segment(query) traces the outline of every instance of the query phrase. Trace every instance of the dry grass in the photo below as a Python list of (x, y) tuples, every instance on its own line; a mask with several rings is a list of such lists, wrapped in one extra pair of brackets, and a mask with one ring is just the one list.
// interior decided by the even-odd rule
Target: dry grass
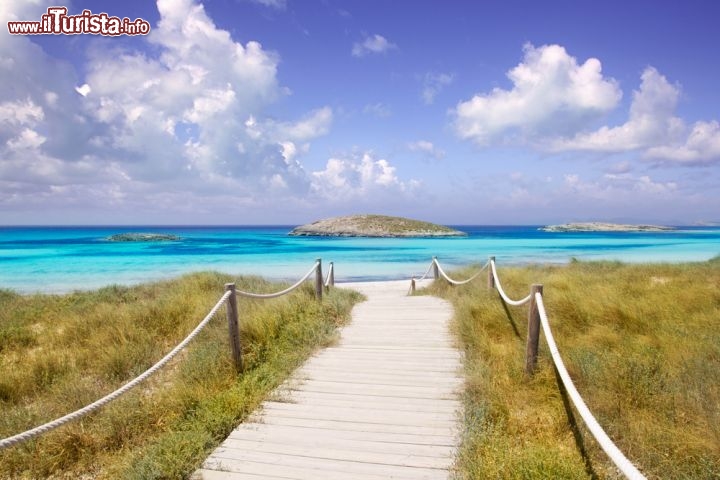
[[(239, 299), (240, 324), (246, 371), (240, 377), (235, 373), (230, 358), (224, 308), (193, 343), (157, 375), (100, 411), (27, 443), (0, 451), (0, 478), (97, 478), (170, 479), (187, 477), (214, 447), (315, 349), (333, 341), (336, 327), (344, 322), (359, 295), (336, 289), (319, 304), (309, 286), (277, 300), (257, 301)], [(196, 326), (222, 294), (230, 276), (202, 272), (173, 281), (133, 287), (109, 287), (97, 291), (57, 296), (22, 296), (0, 290), (0, 436), (7, 437), (80, 408), (124, 384), (156, 362)], [(240, 289), (252, 291), (274, 291), (280, 287), (255, 278), (234, 279)]]
[[(558, 346), (572, 378), (594, 415), (617, 445), (649, 478), (694, 479), (720, 478), (720, 258), (706, 263), (679, 265), (628, 265), (610, 262), (574, 262), (566, 266), (532, 266), (516, 268), (497, 266), (502, 285), (513, 299), (527, 295), (530, 283), (544, 283), (545, 303)], [(621, 478), (584, 426), (571, 428), (577, 414), (565, 403), (542, 335), (538, 372), (531, 379), (524, 375), (527, 307), (505, 307), (496, 292), (487, 290), (484, 279), (458, 289), (439, 284), (430, 290), (453, 301), (456, 311), (456, 329), (466, 353), (466, 433), (458, 464), (460, 479), (499, 478), (528, 479), (559, 478)], [(460, 279), (473, 270), (453, 274)]]

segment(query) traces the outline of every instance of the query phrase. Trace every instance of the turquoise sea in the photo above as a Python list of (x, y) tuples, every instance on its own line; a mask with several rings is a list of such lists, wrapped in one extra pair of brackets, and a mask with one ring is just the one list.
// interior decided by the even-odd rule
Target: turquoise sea
[[(322, 258), (326, 272), (328, 262), (334, 261), (337, 281), (392, 279), (403, 279), (424, 273), (434, 255), (447, 270), (471, 264), (484, 264), (488, 256), (495, 255), (499, 265), (539, 262), (544, 263), (565, 263), (573, 257), (584, 260), (609, 259), (630, 262), (682, 262), (707, 260), (720, 254), (720, 227), (679, 227), (677, 231), (657, 233), (550, 233), (538, 231), (538, 226), (454, 226), (470, 234), (464, 238), (385, 239), (289, 237), (290, 226), (177, 226), (105, 227), (0, 227), (0, 287), (24, 293), (37, 292), (60, 293), (80, 289), (91, 289), (112, 284), (133, 284), (178, 276), (191, 271), (214, 270), (235, 274), (252, 274), (274, 279), (297, 279), (308, 271), (316, 258)], [(124, 232), (153, 232), (175, 234), (183, 239), (173, 242), (115, 243), (105, 240), (110, 235)]]

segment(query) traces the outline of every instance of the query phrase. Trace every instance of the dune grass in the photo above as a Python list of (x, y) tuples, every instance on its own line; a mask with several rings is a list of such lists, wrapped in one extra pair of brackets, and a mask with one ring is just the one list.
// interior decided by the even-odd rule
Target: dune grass
[[(610, 262), (574, 262), (565, 266), (497, 267), (502, 284), (511, 299), (526, 296), (532, 283), (544, 283), (544, 298), (549, 318), (561, 354), (573, 380), (594, 415), (622, 451), (650, 479), (701, 479), (720, 478), (720, 258), (704, 263), (677, 265), (632, 265)], [(541, 479), (622, 478), (593, 439), (561, 391), (542, 333), (538, 369), (532, 379), (524, 374), (527, 307), (506, 307), (495, 290), (487, 289), (485, 278), (462, 287), (451, 287), (439, 282), (429, 290), (452, 301), (456, 311), (455, 328), (466, 354), (465, 435), (458, 461), (459, 479)], [(475, 268), (452, 274), (457, 278), (468, 278)]]
[[(155, 376), (101, 410), (29, 442), (0, 451), (0, 478), (79, 478), (168, 479), (185, 478), (204, 460), (205, 456), (315, 349), (333, 342), (336, 328), (349, 318), (350, 308), (361, 297), (350, 291), (333, 289), (319, 304), (309, 284), (287, 296), (272, 300), (238, 300), (245, 371), (240, 377), (235, 373), (230, 357), (224, 307), (190, 346)], [(114, 286), (95, 291), (60, 295), (22, 296), (0, 289), (0, 438), (4, 438), (53, 419), (88, 404), (124, 384), (159, 360), (194, 328), (224, 293), (223, 283), (235, 281), (239, 289), (251, 291), (275, 291), (281, 287), (256, 278), (236, 278), (214, 273), (197, 273), (171, 281), (131, 287)]]

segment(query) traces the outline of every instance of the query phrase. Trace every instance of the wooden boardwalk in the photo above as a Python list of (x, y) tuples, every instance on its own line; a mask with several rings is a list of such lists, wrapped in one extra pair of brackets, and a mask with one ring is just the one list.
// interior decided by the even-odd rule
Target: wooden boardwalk
[(362, 291), (369, 300), (354, 307), (351, 323), (343, 329), (339, 343), (316, 354), (246, 422), (233, 431), (224, 443), (213, 452), (193, 478), (208, 480), (304, 479), (308, 480), (337, 479), (379, 480), (384, 479), (448, 479), (459, 437), (459, 416), (461, 405), (457, 397), (462, 387), (460, 353), (453, 347), (448, 325), (453, 310), (446, 301), (427, 296), (407, 297), (408, 281), (345, 284), (339, 285)]

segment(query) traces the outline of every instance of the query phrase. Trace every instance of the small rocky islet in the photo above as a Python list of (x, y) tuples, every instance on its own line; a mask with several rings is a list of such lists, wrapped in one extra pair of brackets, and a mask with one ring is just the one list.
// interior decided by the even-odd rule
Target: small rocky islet
[(294, 228), (288, 235), (295, 236), (357, 237), (374, 237), (385, 238), (400, 237), (404, 238), (413, 237), (455, 237), (468, 236), (465, 232), (452, 229), (448, 227), (427, 222), (400, 217), (366, 214), (335, 217), (321, 220)]
[(120, 233), (109, 236), (105, 240), (109, 242), (153, 242), (176, 241), (181, 240), (181, 237), (172, 234), (158, 233)]
[(550, 225), (539, 228), (539, 230), (547, 232), (662, 232), (675, 230), (675, 227), (641, 224), (637, 225), (629, 224), (622, 224), (598, 222), (581, 222), (579, 223), (571, 223), (556, 225)]

